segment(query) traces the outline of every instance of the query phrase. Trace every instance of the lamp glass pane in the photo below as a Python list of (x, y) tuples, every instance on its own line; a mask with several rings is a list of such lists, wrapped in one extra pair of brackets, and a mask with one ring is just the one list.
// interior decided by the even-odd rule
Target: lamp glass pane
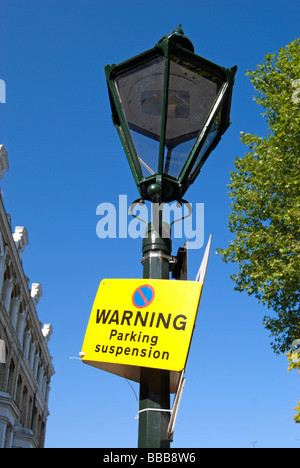
[(207, 151), (213, 142), (218, 133), (221, 121), (221, 117), (222, 109), (220, 109), (215, 120), (214, 121), (210, 130), (200, 151), (193, 166), (191, 171), (191, 175), (194, 175), (193, 174)]
[(180, 174), (196, 140), (198, 135), (205, 123), (218, 94), (219, 90), (223, 83), (221, 79), (194, 65), (172, 55), (170, 65), (167, 113), (167, 122), (165, 140), (165, 156), (164, 173), (165, 173), (177, 178)]
[(164, 57), (157, 57), (149, 61), (121, 74), (115, 78), (115, 83), (127, 122), (128, 126), (138, 157), (144, 178), (158, 172), (158, 164), (159, 146), (161, 126), (161, 118), (163, 91), (164, 73), (164, 65), (165, 61)]

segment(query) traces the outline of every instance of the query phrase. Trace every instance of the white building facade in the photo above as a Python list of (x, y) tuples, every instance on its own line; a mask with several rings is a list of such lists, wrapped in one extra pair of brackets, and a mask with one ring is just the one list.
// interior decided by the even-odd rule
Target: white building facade
[[(51, 377), (55, 374), (48, 348), (48, 343), (52, 333), (52, 327), (49, 323), (42, 325), (38, 318), (37, 311), (37, 305), (42, 294), (42, 289), (40, 283), (34, 283), (29, 287), (29, 280), (24, 273), (22, 265), (22, 254), (28, 243), (28, 236), (26, 228), (17, 226), (12, 234), (10, 217), (6, 212), (0, 195), (0, 448), (42, 448), (44, 444), (47, 417), (49, 416), (48, 402)], [(4, 145), (0, 145), (0, 179), (8, 168), (7, 154)]]

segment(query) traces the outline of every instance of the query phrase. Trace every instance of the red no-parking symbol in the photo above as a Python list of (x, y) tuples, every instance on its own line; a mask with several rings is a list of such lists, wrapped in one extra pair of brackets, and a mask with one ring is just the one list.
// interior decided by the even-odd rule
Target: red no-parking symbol
[(149, 285), (142, 285), (137, 288), (134, 292), (132, 297), (132, 301), (135, 307), (139, 308), (143, 308), (149, 306), (152, 302), (153, 301), (155, 296), (155, 292), (153, 287)]

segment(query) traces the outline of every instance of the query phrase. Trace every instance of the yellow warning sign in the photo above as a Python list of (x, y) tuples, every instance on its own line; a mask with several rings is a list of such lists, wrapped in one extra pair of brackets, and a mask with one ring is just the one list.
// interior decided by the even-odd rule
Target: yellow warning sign
[[(199, 304), (202, 286), (199, 282), (144, 279), (103, 279), (100, 284), (94, 303), (83, 343), (81, 355), (84, 362), (106, 370), (111, 371), (109, 365), (100, 366), (100, 363), (108, 363), (124, 366), (148, 367), (173, 371), (181, 371), (185, 366)], [(113, 372), (121, 375), (121, 372)]]

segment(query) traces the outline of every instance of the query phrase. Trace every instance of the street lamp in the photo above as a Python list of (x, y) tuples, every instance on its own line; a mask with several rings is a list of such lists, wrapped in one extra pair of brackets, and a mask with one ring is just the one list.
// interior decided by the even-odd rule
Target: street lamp
[(232, 90), (236, 68), (226, 69), (204, 59), (195, 54), (191, 41), (185, 36), (180, 25), (171, 34), (165, 36), (151, 49), (118, 65), (107, 65), (105, 69), (111, 105), (113, 122), (117, 129), (141, 198), (145, 200), (168, 202), (181, 199), (188, 188), (195, 180), (209, 154), (215, 147), (230, 124), (229, 116)]
[[(229, 117), (233, 84), (237, 67), (226, 69), (196, 55), (192, 43), (184, 34), (180, 25), (170, 34), (165, 36), (151, 49), (117, 65), (106, 65), (105, 70), (112, 113), (112, 118), (120, 138), (142, 201), (149, 200), (156, 206), (176, 200), (184, 203), (183, 196), (188, 188), (195, 180), (208, 156), (217, 145), (230, 123)], [(169, 371), (141, 367), (140, 382), (139, 431), (139, 447), (154, 448), (169, 448), (170, 442), (166, 436), (170, 417), (170, 381), (173, 377)], [(162, 212), (158, 208), (157, 224), (149, 223), (143, 243), (143, 278), (169, 279), (171, 251), (170, 226), (162, 221)]]

